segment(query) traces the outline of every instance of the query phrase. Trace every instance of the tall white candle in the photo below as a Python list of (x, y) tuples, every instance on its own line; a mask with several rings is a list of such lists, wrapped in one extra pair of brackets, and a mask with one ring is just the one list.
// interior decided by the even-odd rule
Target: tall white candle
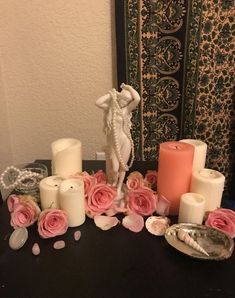
[(40, 193), (40, 198), (41, 206), (42, 210), (49, 208), (59, 208), (59, 187), (63, 179), (64, 178), (62, 178), (58, 176), (50, 176), (41, 180), (39, 185)]
[(61, 209), (67, 212), (68, 216), (69, 227), (73, 227), (78, 226), (84, 223), (85, 219), (85, 203), (84, 188), (84, 184), (82, 180), (76, 179), (67, 179), (62, 182), (60, 186), (59, 191), (60, 205)]
[(190, 144), (194, 146), (194, 153), (193, 166), (193, 170), (199, 170), (205, 168), (206, 157), (207, 151), (207, 144), (202, 141), (194, 139), (183, 139), (179, 141), (182, 142)]
[(181, 196), (180, 200), (180, 204), (178, 222), (181, 223), (191, 223), (202, 224), (204, 215), (205, 203), (205, 199), (202, 195), (195, 193), (186, 193)]
[(70, 138), (64, 138), (56, 141), (51, 144), (52, 154), (52, 169), (53, 175), (57, 175), (66, 178), (78, 172), (82, 172), (82, 146), (80, 141), (76, 139)]
[(197, 170), (192, 173), (192, 177), (190, 191), (195, 193), (199, 193), (205, 197), (205, 211), (212, 211), (220, 207), (221, 203), (224, 186), (225, 180), (225, 176), (219, 172), (215, 170), (209, 169), (200, 169), (202, 170)]

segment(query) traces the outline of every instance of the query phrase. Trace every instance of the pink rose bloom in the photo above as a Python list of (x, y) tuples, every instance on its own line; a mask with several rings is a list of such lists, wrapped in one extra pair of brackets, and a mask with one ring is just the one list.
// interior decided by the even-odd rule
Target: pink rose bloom
[(157, 197), (155, 194), (151, 189), (147, 188), (140, 188), (128, 192), (127, 197), (127, 202), (129, 210), (140, 215), (146, 216), (151, 214), (156, 211)]
[(38, 219), (38, 229), (39, 235), (43, 238), (49, 238), (64, 234), (67, 231), (68, 227), (68, 221), (67, 214), (63, 211), (59, 209), (46, 209), (41, 212), (41, 213)]
[(96, 184), (89, 193), (87, 201), (87, 211), (91, 213), (91, 215), (100, 215), (108, 210), (112, 205), (115, 198), (117, 194), (115, 189), (108, 185), (104, 184)]
[(157, 171), (152, 170), (148, 170), (145, 176), (145, 179), (149, 184), (152, 189), (156, 190), (157, 184)]
[(104, 170), (100, 170), (96, 172), (96, 174), (95, 172), (93, 176), (96, 177), (97, 181), (97, 183), (106, 184), (107, 182), (107, 178), (104, 172), (102, 171)]
[(9, 196), (7, 200), (7, 204), (9, 212), (12, 212), (14, 209), (15, 204), (19, 202), (19, 197), (17, 195), (13, 194)]
[(90, 194), (91, 189), (97, 184), (97, 180), (96, 177), (90, 175), (86, 172), (84, 172), (80, 174), (77, 174), (70, 176), (71, 178), (80, 179), (84, 182), (84, 190), (85, 196), (87, 199), (89, 192)]
[(127, 180), (126, 184), (128, 189), (130, 190), (134, 190), (142, 187), (147, 186), (147, 182), (144, 179), (142, 175), (142, 174), (137, 171), (135, 171), (131, 173), (130, 174), (127, 178)]
[(229, 209), (226, 209), (220, 208), (214, 211), (210, 212), (205, 223), (205, 225), (215, 228), (227, 234), (232, 238), (234, 238), (235, 236), (235, 212)]
[(37, 220), (41, 210), (40, 209), (36, 203), (33, 200), (29, 201), (31, 200), (27, 201), (21, 201), (23, 202), (14, 203), (13, 210), (11, 213), (11, 224), (14, 228), (21, 227), (27, 227), (31, 225)]

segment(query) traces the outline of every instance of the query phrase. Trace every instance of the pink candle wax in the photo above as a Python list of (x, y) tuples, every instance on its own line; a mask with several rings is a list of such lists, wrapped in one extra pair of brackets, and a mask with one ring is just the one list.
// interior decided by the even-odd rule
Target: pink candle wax
[(173, 142), (165, 142), (160, 144), (159, 156), (158, 175), (158, 183), (157, 187), (159, 195), (163, 195), (171, 202), (170, 211), (170, 215), (177, 215), (179, 211), (180, 198), (182, 194), (189, 192), (192, 173), (193, 160), (194, 154), (194, 146), (183, 142), (171, 141)]

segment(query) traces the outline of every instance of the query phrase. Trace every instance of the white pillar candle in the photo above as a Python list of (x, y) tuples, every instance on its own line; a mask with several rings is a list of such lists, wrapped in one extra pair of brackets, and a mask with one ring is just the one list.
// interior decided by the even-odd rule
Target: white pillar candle
[(82, 172), (82, 148), (81, 143), (79, 140), (71, 138), (63, 138), (65, 139), (60, 139), (56, 141), (51, 144), (52, 154), (52, 171), (53, 175), (57, 175), (66, 178), (78, 172)]
[(212, 211), (220, 207), (221, 203), (224, 186), (225, 180), (225, 176), (219, 172), (215, 170), (209, 169), (200, 169), (202, 170), (197, 170), (192, 173), (192, 177), (190, 191), (195, 193), (199, 193), (205, 197), (205, 211)]
[(189, 223), (202, 224), (204, 215), (205, 203), (205, 199), (202, 195), (195, 193), (186, 193), (181, 196), (180, 200), (180, 204), (178, 222), (181, 223)]
[(78, 179), (67, 179), (62, 182), (60, 186), (59, 191), (60, 205), (61, 209), (67, 212), (68, 216), (69, 227), (75, 227), (80, 225), (84, 223), (85, 219), (85, 204), (84, 185), (83, 181)]
[(59, 208), (59, 187), (63, 179), (64, 178), (62, 178), (58, 176), (50, 176), (41, 180), (39, 185), (40, 193), (40, 198), (41, 206), (42, 210), (50, 208)]
[(182, 142), (190, 144), (194, 146), (194, 153), (193, 166), (193, 170), (199, 170), (205, 168), (206, 157), (207, 151), (207, 144), (202, 141), (194, 139), (183, 139), (179, 141)]

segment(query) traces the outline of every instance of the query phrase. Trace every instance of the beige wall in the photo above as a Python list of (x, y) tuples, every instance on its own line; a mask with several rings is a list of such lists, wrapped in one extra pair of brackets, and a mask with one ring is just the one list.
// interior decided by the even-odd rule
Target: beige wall
[[(7, 153), (1, 148), (1, 165), (9, 161), (11, 156), (10, 147), (12, 147), (12, 163), (18, 163), (51, 157), (50, 145), (52, 141), (64, 137), (74, 137), (80, 139), (83, 144), (83, 159), (95, 159), (95, 151), (100, 151), (106, 140), (102, 132), (102, 112), (94, 104), (95, 100), (113, 87), (116, 81), (116, 72), (114, 51), (115, 47), (113, 0), (6, 0), (0, 0), (0, 43), (2, 74), (1, 82), (5, 93), (1, 97), (1, 125), (0, 130), (1, 144), (7, 144)], [(5, 122), (9, 121), (9, 133), (6, 129)]]

